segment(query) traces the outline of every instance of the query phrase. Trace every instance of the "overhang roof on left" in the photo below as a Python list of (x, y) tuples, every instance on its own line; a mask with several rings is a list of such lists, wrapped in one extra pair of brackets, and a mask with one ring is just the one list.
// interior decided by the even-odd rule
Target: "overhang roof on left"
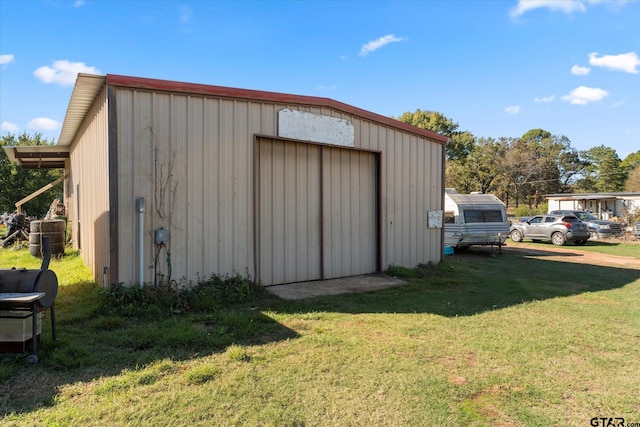
[(25, 169), (42, 169), (65, 168), (65, 160), (69, 158), (69, 148), (60, 146), (2, 146), (10, 161), (16, 163)]

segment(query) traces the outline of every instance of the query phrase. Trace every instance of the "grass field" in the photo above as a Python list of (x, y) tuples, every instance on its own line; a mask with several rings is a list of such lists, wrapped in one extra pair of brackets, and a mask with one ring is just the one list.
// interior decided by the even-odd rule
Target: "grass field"
[[(439, 266), (408, 269), (409, 284), (374, 292), (285, 302), (265, 292), (247, 303), (223, 309), (156, 316), (143, 312), (126, 315), (104, 308), (104, 297), (74, 253), (51, 263), (61, 282), (57, 305), (59, 340), (52, 342), (47, 318), (44, 323), (39, 365), (31, 366), (24, 362), (25, 355), (0, 354), (0, 418), (2, 425), (119, 425), (255, 425), (276, 426), (357, 425), (588, 426), (593, 418), (624, 418), (627, 423), (640, 423), (640, 274), (638, 270), (547, 261), (510, 253), (495, 257), (473, 250), (448, 257)], [(40, 261), (12, 249), (0, 251), (0, 268), (15, 266), (38, 267)], [(639, 245), (618, 245), (614, 250), (640, 258)], [(610, 245), (587, 245), (584, 250), (601, 247), (611, 251)]]

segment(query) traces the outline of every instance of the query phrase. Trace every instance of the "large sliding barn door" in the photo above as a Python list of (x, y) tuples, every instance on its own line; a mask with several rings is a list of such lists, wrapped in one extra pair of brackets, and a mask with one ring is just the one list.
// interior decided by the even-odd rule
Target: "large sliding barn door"
[(289, 283), (334, 278), (374, 272), (376, 268), (376, 171), (375, 154), (325, 146), (267, 139), (260, 139), (256, 150), (257, 160), (256, 180), (257, 194), (256, 226), (257, 230), (257, 278), (265, 285)]
[(369, 273), (376, 271), (376, 196), (375, 155), (372, 153), (328, 147), (324, 147), (322, 159), (323, 169), (323, 263), (324, 279), (350, 276)]
[(286, 143), (281, 141), (263, 140), (258, 143), (259, 164), (258, 169), (259, 200), (257, 224), (259, 229), (258, 248), (258, 278), (265, 285), (313, 280), (321, 279), (320, 248), (320, 147), (307, 144)]

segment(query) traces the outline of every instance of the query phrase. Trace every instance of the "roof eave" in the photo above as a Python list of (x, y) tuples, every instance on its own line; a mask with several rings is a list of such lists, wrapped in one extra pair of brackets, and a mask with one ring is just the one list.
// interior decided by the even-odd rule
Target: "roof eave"
[(392, 118), (365, 110), (328, 98), (318, 97), (245, 89), (190, 83), (108, 74), (105, 79), (109, 86), (116, 86), (152, 90), (198, 94), (255, 101), (273, 102), (287, 104), (297, 104), (310, 106), (330, 108), (371, 121), (379, 122), (388, 126), (422, 136), (443, 144), (447, 144), (448, 138), (440, 134), (411, 125)]
[(106, 80), (106, 76), (79, 73), (77, 77), (58, 141), (56, 145), (65, 146), (69, 146), (73, 141), (76, 134), (99, 92), (105, 84)]
[(66, 159), (69, 157), (69, 152), (68, 147), (62, 147), (55, 145), (44, 145), (40, 146), (2, 146), (10, 162), (15, 163), (24, 169), (41, 169), (64, 168)]

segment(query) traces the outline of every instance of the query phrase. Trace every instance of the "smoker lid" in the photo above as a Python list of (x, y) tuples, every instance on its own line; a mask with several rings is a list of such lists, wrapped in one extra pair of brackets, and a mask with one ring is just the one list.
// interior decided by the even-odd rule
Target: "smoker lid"
[(38, 300), (38, 303), (41, 307), (46, 308), (50, 307), (54, 304), (58, 289), (58, 282), (57, 277), (53, 271), (49, 270), (41, 270), (36, 280), (35, 289), (33, 289), (37, 292), (44, 292), (45, 296)]

